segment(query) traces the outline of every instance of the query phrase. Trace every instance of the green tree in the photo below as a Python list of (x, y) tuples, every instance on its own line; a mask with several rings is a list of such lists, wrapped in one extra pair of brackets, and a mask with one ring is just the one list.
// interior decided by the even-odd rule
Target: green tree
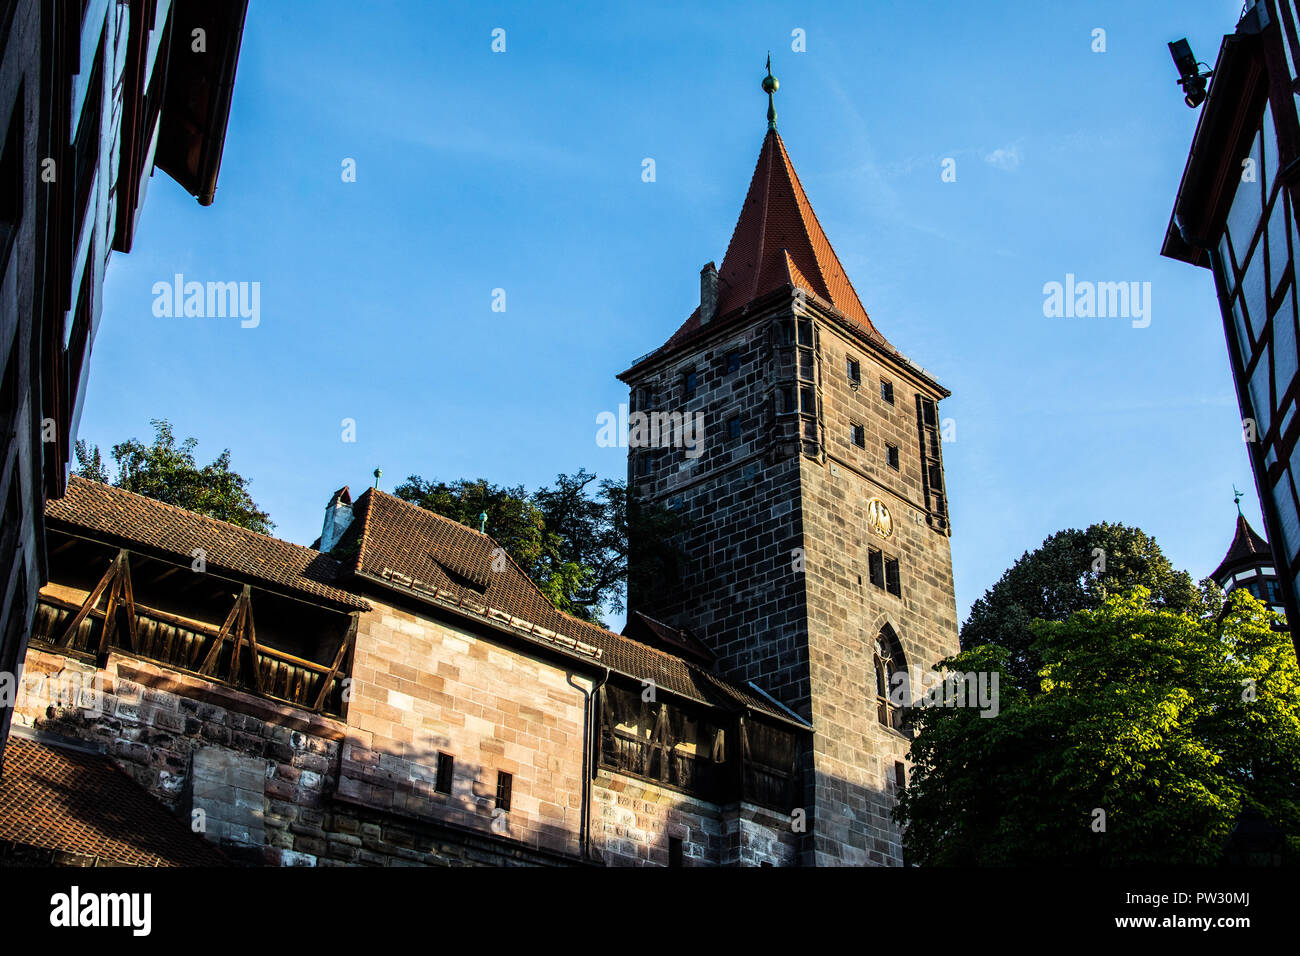
[[(1000, 683), (997, 717), (982, 717), (975, 708), (926, 706), (914, 711), (913, 776), (895, 811), (910, 858), (923, 865), (1076, 864), (1206, 864), (1221, 861), (1224, 842), (1242, 812), (1257, 813), (1284, 832), (1290, 861), (1300, 855), (1300, 674), (1288, 635), (1272, 628), (1273, 615), (1245, 591), (1235, 591), (1221, 616), (1192, 614), (1159, 607), (1141, 586), (1126, 596), (1107, 596), (1095, 610), (1078, 610), (1063, 621), (1034, 622), (1032, 651), (1042, 663), (1037, 694), (1006, 680)], [(1013, 657), (1006, 648), (981, 644), (941, 664), (955, 672), (1005, 673)]]
[(1033, 651), (1032, 621), (1038, 620), (1063, 621), (1076, 611), (1098, 608), (1109, 597), (1139, 586), (1148, 589), (1154, 606), (1178, 612), (1203, 613), (1219, 609), (1223, 597), (1211, 580), (1198, 586), (1186, 572), (1175, 570), (1153, 539), (1137, 528), (1102, 522), (1082, 530), (1068, 529), (1049, 536), (1037, 550), (1025, 553), (973, 606), (959, 636), (962, 649), (993, 643), (1009, 651), (1005, 674), (1018, 687), (1034, 689), (1041, 660)]
[(268, 515), (257, 506), (248, 491), (249, 480), (231, 469), (231, 451), (226, 449), (211, 463), (199, 467), (194, 455), (197, 439), (190, 437), (177, 445), (171, 424), (163, 418), (150, 421), (155, 429), (155, 440), (149, 446), (133, 438), (113, 446), (111, 452), (117, 469), (116, 479), (110, 479), (99, 449), (78, 439), (75, 448), (78, 466), (74, 473), (91, 480), (105, 482), (135, 493), (241, 526), (262, 534), (269, 534), (274, 527)]
[(603, 607), (620, 613), (626, 606), (630, 550), (642, 561), (633, 563), (637, 580), (675, 573), (681, 558), (674, 540), (683, 527), (678, 515), (661, 508), (629, 504), (624, 481), (599, 480), (582, 468), (572, 475), (558, 475), (555, 484), (530, 493), (523, 486), (501, 487), (484, 480), (427, 481), (414, 474), (394, 491), (395, 496), (477, 529), (481, 513), (487, 513), (487, 531), (560, 610), (599, 624)]

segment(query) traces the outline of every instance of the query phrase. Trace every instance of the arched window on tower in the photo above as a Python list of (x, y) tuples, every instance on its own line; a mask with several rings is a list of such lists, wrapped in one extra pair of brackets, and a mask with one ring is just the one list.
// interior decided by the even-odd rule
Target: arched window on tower
[(876, 639), (873, 658), (878, 720), (885, 725), (903, 731), (903, 710), (910, 702), (910, 690), (908, 686), (905, 660), (897, 637), (890, 626), (886, 624)]

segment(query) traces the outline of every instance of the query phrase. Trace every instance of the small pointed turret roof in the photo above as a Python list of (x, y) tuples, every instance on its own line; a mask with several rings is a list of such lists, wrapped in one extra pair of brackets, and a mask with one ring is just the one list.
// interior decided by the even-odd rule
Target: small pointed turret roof
[(1221, 564), (1212, 572), (1211, 577), (1217, 581), (1241, 569), (1266, 563), (1273, 564), (1273, 558), (1270, 546), (1266, 539), (1257, 534), (1239, 510), (1234, 537), (1231, 545)]

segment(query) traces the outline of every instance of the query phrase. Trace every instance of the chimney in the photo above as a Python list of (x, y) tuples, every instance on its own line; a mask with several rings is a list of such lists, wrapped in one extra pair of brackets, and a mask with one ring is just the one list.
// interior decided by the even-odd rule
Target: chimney
[(707, 324), (715, 317), (718, 301), (718, 273), (714, 264), (711, 260), (701, 269), (700, 284), (700, 320), (702, 325)]
[(319, 549), (321, 553), (329, 553), (353, 521), (352, 504), (348, 487), (344, 486), (333, 495), (326, 507)]

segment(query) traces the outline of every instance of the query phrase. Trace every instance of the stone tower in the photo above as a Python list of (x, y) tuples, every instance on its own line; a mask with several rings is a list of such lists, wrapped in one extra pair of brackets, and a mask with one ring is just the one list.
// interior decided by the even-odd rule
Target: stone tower
[[(920, 689), (889, 694), (891, 675), (930, 670), (937, 661), (959, 651), (938, 403), (950, 394), (930, 374), (894, 349), (871, 321), (812, 209), (776, 127), (770, 104), (768, 128), (747, 195), (720, 270), (709, 262), (701, 272), (700, 305), (663, 346), (618, 376), (630, 388), (629, 487), (638, 498), (672, 507), (685, 519), (688, 563), (680, 581), (629, 596), (629, 609), (691, 631), (717, 655), (724, 674), (752, 683), (813, 724), (813, 745), (803, 758), (808, 829), (802, 861), (808, 865), (897, 865), (903, 862), (900, 834), (889, 816), (905, 773), (909, 738), (900, 727), (900, 699), (910, 704)], [(763, 85), (770, 97), (777, 84), (770, 75)]]

